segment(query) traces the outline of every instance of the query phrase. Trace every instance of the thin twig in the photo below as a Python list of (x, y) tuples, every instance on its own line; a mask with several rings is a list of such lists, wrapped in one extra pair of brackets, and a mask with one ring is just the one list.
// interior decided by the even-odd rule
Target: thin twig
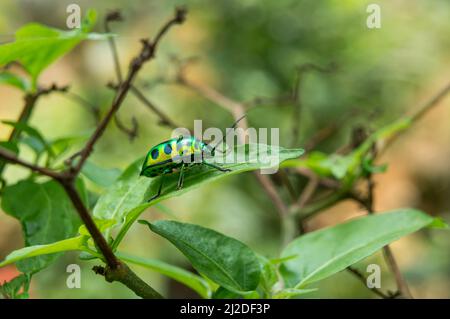
[(20, 159), (12, 152), (2, 147), (0, 147), (0, 157), (11, 163), (20, 165), (27, 168), (31, 169), (31, 170), (42, 174), (43, 175), (56, 179), (57, 179), (61, 178), (61, 174), (47, 168), (36, 165)]
[(324, 198), (320, 200), (312, 202), (311, 204), (307, 205), (302, 208), (298, 208), (292, 211), (292, 215), (297, 215), (299, 220), (301, 221), (305, 220), (322, 211), (328, 208), (333, 206), (337, 203), (346, 198), (347, 194), (347, 190), (334, 190), (331, 194)]
[(429, 100), (421, 107), (420, 106), (419, 111), (412, 115), (411, 119), (414, 123), (415, 122), (422, 118), (433, 108), (437, 105), (446, 97), (449, 92), (450, 94), (450, 83), (447, 84), (447, 85), (434, 96)]
[(96, 124), (100, 122), (101, 116), (99, 107), (93, 104), (86, 99), (80, 95), (71, 91), (67, 91), (63, 96), (80, 104), (86, 108), (92, 115), (94, 119)]
[[(402, 274), (394, 256), (391, 250), (389, 245), (383, 246), (383, 254), (385, 258), (386, 262), (396, 281), (397, 289), (402, 296), (409, 299), (413, 298), (409, 288)], [(373, 203), (373, 194), (371, 194), (373, 191), (373, 187), (369, 186), (368, 194), (364, 199), (360, 196), (354, 194), (350, 197), (355, 200), (362, 205), (366, 209), (368, 214), (374, 214)]]
[[(121, 83), (123, 79), (119, 60), (117, 47), (113, 37), (109, 37), (108, 40), (109, 45), (113, 56), (114, 64), (116, 75), (119, 83)], [(106, 16), (104, 23), (104, 27), (106, 32), (110, 34), (111, 30), (109, 26), (109, 23), (114, 22), (123, 21), (123, 18), (120, 11), (119, 10), (116, 10), (109, 12)]]
[[(367, 285), (367, 279), (361, 272), (356, 269), (352, 267), (347, 267), (347, 270), (354, 275), (368, 288)], [(380, 297), (384, 299), (390, 299), (394, 296), (390, 294), (388, 295), (384, 293), (379, 289), (375, 287), (371, 288), (369, 288), (371, 291)]]
[[(297, 201), (289, 208), (291, 215), (295, 215), (295, 211), (301, 211), (306, 205), (314, 196), (318, 188), (320, 179), (314, 174), (309, 178), (308, 182), (306, 186), (301, 193)], [(298, 223), (299, 230), (301, 234), (307, 232), (306, 224), (305, 221), (300, 219)]]
[(134, 85), (132, 85), (131, 90), (131, 92), (135, 95), (138, 100), (146, 106), (159, 117), (159, 124), (162, 125), (166, 126), (173, 129), (180, 127), (180, 126), (173, 121), (164, 113), (151, 101)]
[(277, 173), (277, 176), (280, 177), (281, 181), (287, 190), (290, 196), (292, 202), (294, 202), (296, 199), (296, 193), (292, 184), (289, 179), (288, 175), (284, 169), (280, 169)]
[(296, 204), (299, 210), (303, 209), (313, 196), (316, 191), (318, 186), (319, 186), (319, 179), (317, 176), (313, 176), (315, 177), (310, 178), (306, 186), (299, 197), (297, 202)]
[(281, 197), (279, 195), (272, 181), (265, 175), (258, 174), (256, 173), (255, 175), (268, 196), (272, 201), (277, 209), (278, 212), (281, 218), (285, 218), (288, 214), (288, 209)]
[[(177, 78), (178, 83), (196, 92), (200, 95), (228, 111), (233, 117), (236, 120), (240, 118), (245, 114), (246, 110), (245, 105), (229, 98), (219, 92), (211, 87), (204, 84), (195, 82), (188, 79), (185, 74), (180, 72)], [(245, 130), (248, 126), (246, 118), (238, 123), (238, 128), (239, 127)]]
[(131, 118), (132, 126), (131, 128), (127, 128), (122, 122), (119, 117), (117, 113), (114, 116), (114, 121), (119, 130), (126, 134), (131, 142), (132, 141), (138, 136), (138, 125), (137, 120), (134, 116)]
[(389, 245), (388, 245), (383, 248), (383, 253), (386, 261), (389, 266), (390, 270), (393, 272), (396, 282), (397, 288), (400, 294), (404, 297), (409, 299), (413, 298), (408, 285), (407, 284), (402, 274), (395, 258), (393, 254)]
[[(240, 119), (245, 113), (245, 107), (244, 105), (225, 96), (216, 90), (206, 85), (194, 82), (186, 78), (184, 74), (180, 72), (178, 75), (178, 83), (193, 90), (202, 96), (228, 111), (232, 115), (235, 120)], [(281, 218), (288, 216), (288, 209), (284, 202), (278, 193), (273, 183), (266, 175), (262, 175), (255, 172), (255, 176), (266, 193), (272, 201), (277, 209), (277, 211)], [(245, 131), (248, 127), (247, 119), (243, 118), (237, 125)], [(239, 135), (240, 143), (245, 143), (246, 137)]]
[[(388, 244), (383, 247), (383, 251), (386, 262), (388, 265), (395, 278), (398, 290), (403, 297), (410, 299), (412, 298), (412, 296), (408, 286), (399, 268), (395, 258)], [(358, 202), (363, 205), (369, 215), (375, 213), (374, 202), (374, 189), (375, 185), (373, 179), (373, 174), (370, 172), (368, 172), (365, 177), (367, 185), (367, 195), (363, 197), (353, 193), (352, 198)], [(371, 150), (371, 157), (374, 158), (376, 157), (378, 152), (375, 143)]]

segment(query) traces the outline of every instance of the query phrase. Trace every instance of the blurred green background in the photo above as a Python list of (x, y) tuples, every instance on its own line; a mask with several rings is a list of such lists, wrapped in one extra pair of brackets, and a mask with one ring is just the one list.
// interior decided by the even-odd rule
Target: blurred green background
[[(104, 32), (102, 21), (109, 9), (120, 9), (126, 21), (113, 24), (123, 71), (140, 48), (139, 39), (154, 35), (159, 26), (171, 16), (175, 5), (184, 5), (190, 10), (185, 24), (175, 28), (165, 37), (154, 60), (143, 68), (138, 84), (147, 83), (174, 73), (174, 58), (196, 57), (198, 61), (189, 68), (189, 76), (199, 82), (208, 84), (236, 100), (250, 101), (258, 97), (276, 97), (290, 91), (295, 78), (295, 68), (308, 62), (322, 66), (335, 65), (335, 71), (325, 74), (313, 73), (307, 74), (301, 86), (302, 120), (298, 147), (304, 146), (317, 131), (334, 123), (342, 123), (337, 132), (317, 146), (318, 150), (333, 152), (349, 142), (351, 130), (358, 125), (373, 130), (415, 109), (444, 86), (450, 77), (450, 2), (446, 0), (389, 0), (378, 1), (352, 0), (303, 1), (295, 0), (145, 1), (1, 0), (0, 5), (0, 42), (12, 41), (15, 29), (31, 21), (65, 29), (67, 4), (78, 3), (83, 12), (92, 7), (99, 13), (98, 32)], [(448, 98), (404, 135), (381, 159), (390, 165), (387, 173), (377, 176), (376, 210), (384, 210), (407, 206), (416, 207), (449, 220), (450, 202), (450, 102)], [(210, 227), (242, 241), (264, 256), (276, 256), (280, 244), (279, 223), (275, 209), (252, 174), (240, 174), (164, 202), (177, 219)], [(446, 232), (422, 232), (393, 243), (393, 250), (415, 297), (426, 298), (450, 298), (450, 235)], [(70, 84), (72, 90), (106, 111), (114, 94), (105, 84), (116, 78), (107, 41), (88, 41), (54, 64), (41, 77), (41, 84)], [(158, 118), (130, 94), (118, 114), (123, 122), (129, 126), (134, 115), (138, 120), (140, 135), (132, 142), (111, 123), (91, 158), (93, 163), (106, 168), (124, 168), (155, 144), (170, 137), (171, 130), (158, 125)], [(136, 297), (120, 284), (108, 284), (90, 270), (93, 264), (79, 261), (75, 254), (68, 254), (33, 278), (32, 298), (79, 298)], [(226, 127), (234, 120), (224, 110), (185, 88), (172, 85), (147, 85), (144, 93), (176, 122), (189, 127), (195, 118), (204, 120), (204, 127)], [(85, 108), (57, 94), (40, 99), (31, 121), (48, 139), (89, 133), (95, 125), (91, 115)], [(185, 267), (188, 263), (169, 243), (150, 233), (143, 225), (135, 225), (120, 249), (137, 255), (153, 257)], [(252, 127), (280, 127), (280, 145), (292, 147), (292, 108), (278, 103), (253, 108), (248, 117)], [(374, 297), (372, 293), (346, 271), (322, 282), (313, 297)], [(0, 259), (23, 245), (19, 222), (0, 213)], [(318, 215), (309, 221), (308, 227), (314, 230), (364, 213), (357, 205), (345, 202)], [(137, 272), (164, 294), (173, 297), (195, 297), (191, 291), (148, 270), (136, 268)], [(0, 90), (0, 119), (16, 120), (22, 106), (20, 91), (3, 86)], [(77, 262), (83, 267), (81, 289), (66, 289), (66, 265)], [(381, 5), (382, 29), (368, 29), (366, 8), (370, 2)], [(10, 182), (23, 178), (28, 172), (9, 165), (5, 175)], [(382, 278), (382, 289), (395, 289), (393, 278), (386, 270)], [(368, 263), (376, 262), (386, 269), (380, 252), (359, 265), (363, 270)], [(146, 218), (167, 218), (167, 214), (153, 208), (142, 216)], [(8, 137), (10, 127), (0, 124), (0, 140)], [(0, 281), (15, 271), (9, 268), (0, 270)], [(90, 185), (92, 190), (101, 194), (103, 189)]]

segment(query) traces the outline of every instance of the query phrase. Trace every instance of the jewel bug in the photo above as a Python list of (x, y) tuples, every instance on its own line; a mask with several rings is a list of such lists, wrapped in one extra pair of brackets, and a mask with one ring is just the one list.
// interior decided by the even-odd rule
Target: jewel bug
[[(232, 171), (229, 169), (224, 168), (212, 163), (206, 162), (205, 159), (215, 157), (216, 148), (221, 142), (225, 140), (225, 135), (222, 141), (212, 146), (192, 136), (181, 136), (160, 143), (154, 146), (148, 151), (141, 169), (140, 176), (153, 177), (161, 176), (161, 178), (157, 193), (147, 201), (152, 201), (161, 195), (163, 185), (165, 176), (179, 170), (179, 175), (177, 189), (181, 189), (183, 186), (185, 172), (188, 167), (195, 165), (203, 165), (208, 166), (223, 172)], [(232, 126), (230, 132), (234, 129), (239, 122), (246, 116), (244, 115), (235, 122)]]

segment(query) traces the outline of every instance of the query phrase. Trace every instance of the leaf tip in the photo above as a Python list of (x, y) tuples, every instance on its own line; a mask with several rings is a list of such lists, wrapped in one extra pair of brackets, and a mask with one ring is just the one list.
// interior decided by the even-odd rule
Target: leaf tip
[(435, 217), (428, 226), (429, 228), (438, 229), (449, 229), (449, 225), (448, 224), (444, 219), (440, 217)]

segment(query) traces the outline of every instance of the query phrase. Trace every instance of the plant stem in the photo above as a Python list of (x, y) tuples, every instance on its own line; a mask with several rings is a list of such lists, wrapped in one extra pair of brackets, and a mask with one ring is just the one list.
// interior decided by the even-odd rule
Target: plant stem
[(60, 173), (54, 171), (25, 161), (20, 159), (12, 152), (2, 147), (0, 147), (0, 157), (11, 163), (17, 164), (30, 169), (41, 174), (55, 179), (60, 178)]
[(144, 299), (161, 299), (164, 297), (146, 283), (133, 272), (126, 264), (121, 262), (118, 267), (112, 269), (108, 267), (94, 266), (93, 269), (95, 273), (105, 276), (106, 281), (111, 282), (117, 281), (120, 282), (126, 286), (140, 297)]
[[(394, 275), (397, 287), (397, 289), (402, 296), (409, 299), (413, 298), (408, 286), (401, 272), (394, 256), (391, 250), (389, 245), (383, 246), (383, 251), (384, 257), (388, 266), (390, 270)], [(374, 183), (372, 179), (372, 174), (368, 174), (367, 178), (366, 176), (368, 193), (366, 198), (362, 198), (358, 196), (351, 197), (358, 202), (363, 205), (367, 211), (369, 215), (375, 213), (374, 204)], [(377, 152), (375, 148), (372, 148), (373, 156), (375, 156)]]
[(386, 261), (394, 275), (396, 282), (397, 288), (401, 295), (406, 298), (410, 299), (414, 298), (413, 297), (407, 284), (399, 268), (395, 258), (391, 250), (389, 245), (383, 248), (383, 251)]
[[(367, 278), (360, 272), (356, 269), (352, 267), (347, 267), (347, 270), (353, 274), (356, 277), (366, 286), (367, 286)], [(379, 289), (375, 287), (373, 288), (368, 288), (380, 297), (384, 299), (388, 299), (392, 298), (391, 296), (384, 293)]]
[(110, 268), (114, 269), (118, 267), (120, 263), (118, 259), (116, 258), (104, 237), (96, 225), (79, 195), (74, 186), (73, 180), (59, 179), (58, 180), (65, 190), (73, 204), (79, 215), (84, 224), (94, 240), (97, 247), (101, 252)]

